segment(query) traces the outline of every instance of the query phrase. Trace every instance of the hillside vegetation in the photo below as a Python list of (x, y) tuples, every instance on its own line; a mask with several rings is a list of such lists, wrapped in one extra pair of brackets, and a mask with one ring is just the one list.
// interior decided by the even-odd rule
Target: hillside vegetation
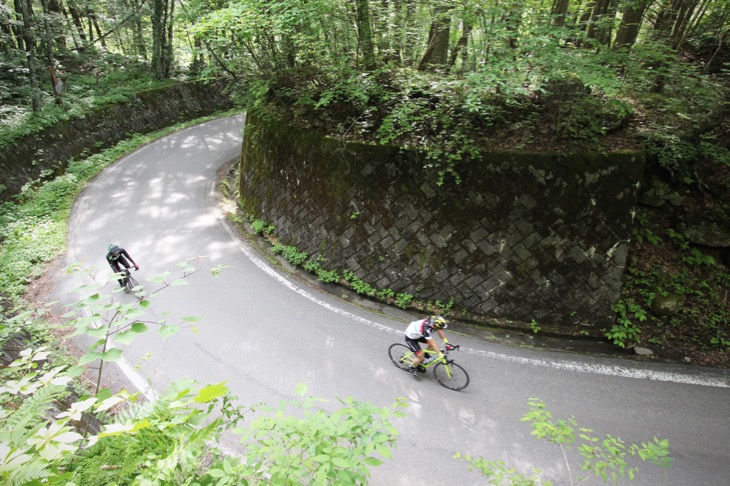
[[(233, 82), (235, 95), (243, 105), (260, 107), (291, 122), (335, 137), (416, 147), (429, 154), (423, 168), (441, 183), (460, 183), (459, 163), (486, 149), (578, 151), (646, 147), (648, 166), (622, 297), (616, 306), (617, 322), (605, 335), (620, 347), (645, 346), (669, 358), (727, 367), (730, 347), (729, 277), (727, 272), (730, 153), (728, 59), (730, 4), (720, 0), (679, 2), (617, 1), (575, 2), (417, 1), (254, 0), (118, 2), (95, 0), (80, 17), (76, 2), (19, 1), (0, 9), (0, 99), (0, 144), (94, 106), (122, 99), (131, 91), (190, 77), (228, 76)], [(13, 218), (13, 208), (6, 209), (4, 218)]]

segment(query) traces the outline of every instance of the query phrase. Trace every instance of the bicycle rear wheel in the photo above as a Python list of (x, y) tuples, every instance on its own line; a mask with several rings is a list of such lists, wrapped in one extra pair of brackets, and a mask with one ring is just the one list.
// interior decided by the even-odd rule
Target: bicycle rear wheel
[(469, 383), (469, 376), (465, 369), (452, 362), (447, 364), (439, 363), (434, 367), (434, 375), (439, 384), (449, 389), (459, 391), (467, 387)]
[(413, 357), (413, 353), (406, 345), (397, 343), (391, 345), (388, 350), (391, 361), (399, 368), (405, 370), (410, 370)]

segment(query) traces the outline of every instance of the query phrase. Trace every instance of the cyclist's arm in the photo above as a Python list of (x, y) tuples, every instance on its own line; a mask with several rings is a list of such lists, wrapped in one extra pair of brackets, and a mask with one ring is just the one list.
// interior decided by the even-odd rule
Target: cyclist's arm
[(136, 269), (140, 268), (139, 267), (136, 263), (131, 257), (128, 252), (124, 249), (122, 249), (122, 253), (132, 264), (135, 268)]

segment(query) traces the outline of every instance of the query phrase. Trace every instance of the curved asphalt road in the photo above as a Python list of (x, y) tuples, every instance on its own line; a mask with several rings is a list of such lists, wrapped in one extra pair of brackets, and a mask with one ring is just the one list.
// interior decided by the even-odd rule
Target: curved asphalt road
[[(147, 382), (161, 392), (173, 379), (194, 378), (205, 384), (226, 380), (243, 404), (270, 403), (293, 397), (298, 382), (306, 382), (312, 395), (332, 400), (349, 395), (385, 407), (401, 395), (408, 400), (407, 417), (396, 421), (401, 435), (393, 460), (373, 469), (372, 485), (451, 485), (484, 484), (483, 478), (452, 458), (455, 451), (504, 461), (523, 471), (538, 469), (557, 486), (569, 483), (558, 448), (531, 438), (529, 425), (519, 421), (531, 396), (544, 400), (557, 419), (574, 415), (580, 425), (633, 442), (649, 440), (653, 436), (669, 439), (676, 464), (667, 471), (641, 464), (635, 485), (718, 486), (729, 484), (730, 472), (730, 380), (727, 372), (683, 366), (632, 363), (601, 358), (509, 348), (452, 333), (450, 341), (466, 347), (456, 358), (471, 374), (471, 385), (462, 393), (441, 388), (430, 375), (418, 380), (392, 366), (385, 353), (390, 343), (402, 341), (401, 332), (410, 316), (402, 312), (398, 319), (376, 315), (296, 282), (269, 266), (232, 232), (215, 208), (212, 191), (218, 167), (239, 156), (243, 116), (206, 122), (156, 141), (117, 162), (89, 184), (76, 203), (70, 226), (68, 263), (82, 261), (100, 268), (96, 279), (103, 280), (111, 274), (103, 258), (109, 241), (125, 246), (141, 266), (138, 280), (175, 269), (174, 264), (197, 255), (206, 255), (211, 263), (231, 265), (217, 280), (199, 273), (191, 278), (193, 285), (173, 288), (156, 296), (151, 311), (156, 317), (169, 310), (169, 321), (184, 315), (204, 316), (198, 335), (185, 331), (165, 341), (150, 332), (125, 351), (129, 377), (143, 388)], [(59, 276), (57, 294), (66, 302), (73, 283), (67, 276)]]

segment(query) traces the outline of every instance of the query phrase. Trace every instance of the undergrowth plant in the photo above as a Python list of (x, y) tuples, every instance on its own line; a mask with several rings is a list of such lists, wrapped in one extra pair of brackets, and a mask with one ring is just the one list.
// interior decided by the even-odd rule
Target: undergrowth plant
[(626, 348), (629, 344), (638, 342), (641, 334), (641, 328), (633, 321), (644, 322), (647, 318), (647, 311), (640, 305), (630, 299), (618, 301), (613, 307), (614, 312), (617, 314), (616, 323), (604, 334), (610, 341), (621, 348)]
[[(660, 467), (670, 467), (673, 461), (670, 455), (668, 440), (654, 438), (650, 441), (637, 444), (628, 444), (621, 439), (608, 434), (602, 438), (595, 436), (591, 429), (579, 427), (574, 418), (555, 420), (544, 402), (532, 397), (528, 403), (531, 410), (523, 416), (521, 421), (529, 422), (532, 428), (531, 434), (540, 440), (546, 440), (560, 448), (568, 478), (568, 483), (572, 486), (588, 477), (574, 478), (571, 463), (568, 454), (571, 450), (576, 450), (581, 459), (578, 469), (605, 482), (611, 481), (616, 485), (621, 478), (635, 479), (638, 467), (629, 465), (628, 459), (633, 457)], [(526, 476), (507, 466), (502, 461), (490, 461), (483, 458), (457, 453), (455, 457), (465, 460), (471, 469), (476, 470), (493, 484), (498, 485), (509, 484), (515, 486), (550, 486), (551, 482), (540, 480), (540, 470)]]

